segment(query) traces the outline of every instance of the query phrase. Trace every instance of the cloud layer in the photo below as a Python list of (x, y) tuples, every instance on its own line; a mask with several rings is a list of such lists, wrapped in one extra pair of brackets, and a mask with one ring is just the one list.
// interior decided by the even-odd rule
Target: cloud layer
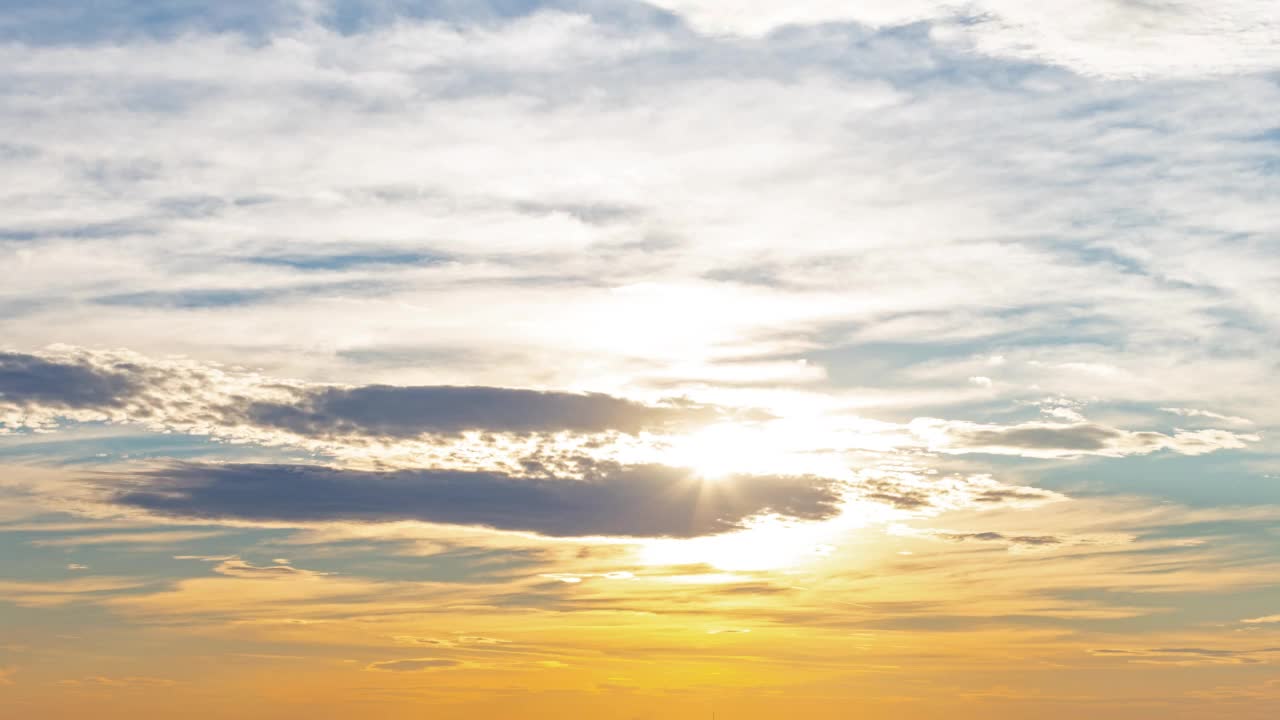
[(1280, 67), (1280, 11), (1264, 0), (1229, 0), (1211, 3), (1180, 1), (1144, 2), (1109, 0), (1023, 2), (1019, 0), (924, 0), (849, 2), (834, 0), (757, 0), (731, 7), (715, 0), (654, 0), (656, 4), (677, 12), (704, 31), (759, 35), (786, 27), (838, 22), (857, 22), (880, 26), (933, 22), (936, 36), (991, 55), (1058, 64), (1085, 73), (1116, 76), (1149, 75), (1193, 75), (1266, 70)]
[(304, 465), (235, 464), (179, 464), (147, 472), (141, 485), (115, 493), (111, 502), (172, 516), (197, 519), (299, 522), (349, 521), (386, 522), (409, 520), (534, 532), (550, 536), (643, 536), (692, 537), (741, 529), (745, 520), (768, 513), (804, 520), (825, 520), (838, 514), (842, 493), (838, 481), (812, 477), (739, 476), (712, 483), (683, 470), (657, 466), (605, 469), (587, 480), (511, 476), (489, 473), (438, 470), (358, 471)]
[(1067, 458), (1089, 455), (1117, 457), (1148, 454), (1164, 450), (1186, 455), (1200, 455), (1224, 449), (1238, 449), (1247, 447), (1247, 443), (1262, 440), (1257, 434), (1240, 434), (1225, 430), (1178, 430), (1172, 434), (1150, 431), (1130, 431), (1097, 423), (1031, 422), (1013, 425), (988, 425), (966, 422), (950, 422), (931, 419), (917, 419), (911, 423), (912, 431), (928, 440), (930, 448), (947, 453), (984, 453), (1052, 458)]
[(718, 409), (678, 400), (661, 407), (596, 393), (571, 393), (483, 387), (402, 387), (383, 385), (359, 387), (328, 387), (269, 380), (253, 374), (182, 361), (154, 361), (135, 354), (66, 352), (47, 355), (0, 353), (0, 423), (12, 428), (45, 426), (59, 418), (149, 423), (162, 427), (232, 433), (241, 428), (281, 432), (304, 438), (354, 437), (404, 439), (430, 435), (455, 435), (467, 431), (517, 434), (553, 433), (660, 432), (686, 430), (722, 417)]
[(594, 433), (616, 431), (634, 434), (646, 429), (658, 431), (692, 427), (717, 418), (714, 408), (684, 407), (653, 407), (601, 394), (579, 394), (482, 387), (412, 387), (370, 386), (358, 388), (326, 388), (304, 391), (292, 403), (253, 403), (243, 410), (244, 417), (253, 424), (311, 437), (363, 435), (393, 438), (415, 437), (425, 434), (454, 434), (466, 431), (499, 432), (520, 434), (557, 432)]

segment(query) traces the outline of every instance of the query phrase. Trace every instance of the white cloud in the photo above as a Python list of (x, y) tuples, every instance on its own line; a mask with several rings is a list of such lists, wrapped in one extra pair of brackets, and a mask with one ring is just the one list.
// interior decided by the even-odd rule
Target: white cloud
[(214, 568), (214, 572), (231, 577), (264, 579), (273, 578), (296, 578), (321, 577), (330, 574), (297, 568), (286, 562), (268, 566), (256, 566), (239, 558), (233, 557), (218, 563)]
[(98, 577), (56, 581), (19, 581), (13, 580), (0, 582), (0, 591), (7, 601), (21, 607), (37, 608), (62, 606), (69, 604), (101, 600), (105, 596), (145, 586), (147, 581), (124, 578)]
[(1226, 422), (1231, 424), (1247, 426), (1255, 424), (1247, 418), (1228, 416), (1210, 411), (1197, 409), (1164, 407), (1160, 409), (1161, 411), (1177, 415), (1181, 417), (1194, 418), (1203, 418), (1209, 420)]
[(994, 56), (1057, 64), (1085, 73), (1112, 76), (1145, 75), (1189, 75), (1262, 71), (1280, 66), (1280, 8), (1266, 0), (1163, 0), (1159, 2), (1132, 2), (1125, 0), (975, 0), (960, 2), (917, 0), (842, 2), (827, 0), (754, 0), (730, 4), (711, 0), (655, 0), (657, 4), (678, 13), (704, 32), (758, 36), (785, 26), (837, 22), (857, 22), (875, 26), (899, 25), (920, 21), (933, 21), (935, 37)]
[(116, 677), (97, 675), (78, 680), (71, 679), (59, 681), (58, 685), (71, 687), (82, 686), (96, 686), (116, 689), (133, 688), (165, 688), (177, 685), (176, 681), (170, 679), (140, 676)]
[(1266, 71), (1280, 66), (1280, 8), (1266, 0), (1184, 0), (1146, 3), (1114, 0), (1023, 2), (1017, 0), (982, 0), (976, 5), (992, 15), (987, 21), (957, 30), (980, 51), (999, 56), (1054, 63), (1087, 73), (1112, 76), (1141, 75), (1193, 75)]
[(391, 660), (372, 663), (367, 668), (368, 670), (392, 672), (419, 672), (452, 668), (462, 665), (461, 661), (441, 658), (417, 658), (404, 660)]
[[(1280, 322), (1266, 301), (1277, 278), (1264, 243), (1211, 241), (1236, 234), (1263, 238), (1277, 226), (1254, 138), (1272, 126), (1277, 88), (1261, 81), (1159, 86), (1089, 83), (1042, 74), (1011, 88), (998, 81), (917, 85), (899, 77), (891, 58), (855, 47), (843, 36), (806, 39), (783, 59), (766, 40), (731, 48), (752, 60), (748, 73), (726, 46), (647, 27), (629, 30), (555, 13), (483, 28), (416, 21), (349, 37), (310, 28), (257, 47), (209, 36), (91, 48), (8, 48), (6, 73), (23, 92), (0, 116), (0, 128), (19, 138), (4, 196), (7, 230), (23, 240), (0, 246), (0, 261), (22, 269), (7, 280), (0, 331), (17, 348), (57, 341), (189, 355), (266, 368), (278, 376), (360, 382), (483, 384), (697, 394), (729, 388), (855, 385), (847, 397), (911, 403), (928, 392), (957, 403), (978, 392), (963, 379), (993, 375), (980, 359), (950, 377), (945, 391), (919, 366), (852, 380), (828, 363), (790, 361), (832, 342), (906, 342), (1026, 338), (1047, 328), (1068, 328), (1067, 337), (998, 348), (1000, 396), (1019, 395), (1033, 383), (1053, 391), (1175, 402), (1203, 402), (1238, 415), (1271, 384), (1269, 371), (1251, 358), (1260, 334), (1226, 318), (1242, 316), (1273, 330)], [(1209, 345), (1231, 354), (1215, 360), (1247, 393), (1205, 388), (1200, 375)], [(857, 71), (808, 61), (837, 50), (857, 55)], [(903, 53), (931, 56), (927, 39), (898, 39)], [(525, 68), (511, 60), (530, 46), (545, 50)], [(59, 199), (78, 198), (74, 219)]]
[(1280, 614), (1275, 615), (1265, 616), (1241, 620), (1241, 622), (1247, 624), (1267, 624), (1280, 623)]

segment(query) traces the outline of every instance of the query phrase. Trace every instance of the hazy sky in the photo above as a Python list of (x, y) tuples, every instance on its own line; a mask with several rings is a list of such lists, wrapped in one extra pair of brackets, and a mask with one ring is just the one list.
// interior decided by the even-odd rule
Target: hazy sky
[(1267, 0), (891, 0), (221, 0), (0, 0), (0, 715), (29, 718), (244, 720), (594, 718), (673, 720), (1067, 718), (1271, 719), (1280, 713), (1280, 4)]

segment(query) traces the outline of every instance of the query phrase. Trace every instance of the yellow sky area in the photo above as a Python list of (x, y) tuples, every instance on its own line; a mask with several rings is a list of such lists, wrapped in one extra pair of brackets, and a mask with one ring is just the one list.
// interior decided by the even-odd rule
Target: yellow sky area
[[(816, 718), (1063, 718), (1204, 717), (1204, 702), (1241, 704), (1234, 717), (1254, 718), (1269, 701), (1271, 648), (1280, 647), (1280, 628), (1267, 624), (1203, 623), (1171, 633), (1160, 629), (1180, 593), (1202, 594), (1208, 603), (1228, 602), (1232, 593), (1272, 582), (1280, 567), (1266, 559), (1243, 562), (1228, 545), (1124, 537), (1074, 501), (1030, 509), (1042, 531), (1064, 539), (1055, 545), (1031, 546), (954, 537), (966, 534), (964, 512), (886, 528), (814, 523), (793, 533), (794, 543), (770, 555), (767, 546), (782, 543), (776, 527), (766, 523), (747, 534), (685, 543), (685, 556), (662, 543), (599, 543), (522, 539), (526, 547), (545, 551), (541, 564), (466, 581), (426, 582), (319, 573), (299, 564), (256, 564), (236, 558), (207, 558), (205, 574), (169, 583), (105, 577), (6, 584), (5, 597), (23, 611), (107, 612), (112, 621), (66, 633), (47, 625), (13, 629), (8, 640), (19, 646), (0, 693), (6, 706), (48, 717), (82, 717), (297, 718), (689, 718), (775, 718), (801, 714)], [(1117, 507), (1113, 514), (1132, 526), (1145, 510)], [(418, 538), (428, 546), (446, 540), (425, 527)], [(312, 539), (339, 537), (343, 528), (326, 528)], [(494, 544), (516, 543), (511, 535), (494, 535)]]
[[(1072, 718), (1193, 717), (1211, 707), (1232, 710), (1231, 717), (1265, 718), (1266, 703), (1280, 700), (1272, 671), (1238, 673), (1239, 667), (1137, 665), (1088, 655), (1076, 644), (1050, 633), (1002, 630), (943, 633), (826, 633), (816, 630), (688, 637), (637, 627), (594, 635), (573, 624), (555, 636), (556, 643), (581, 634), (585, 657), (569, 662), (479, 656), (459, 666), (382, 671), (350, 648), (291, 655), (236, 653), (213, 657), (202, 644), (191, 644), (189, 655), (157, 657), (141, 669), (131, 659), (127, 673), (93, 674), (72, 658), (57, 670), (76, 679), (55, 681), (39, 669), (22, 671), (16, 684), (0, 689), (5, 706), (16, 712), (39, 708), (39, 717), (124, 719), (141, 717), (236, 718), (271, 720), (366, 717), (398, 719), (423, 718), (668, 718), (698, 720), (712, 716), (760, 720), (797, 716), (820, 718)], [(430, 653), (419, 652), (379, 663), (430, 661)], [(595, 642), (627, 640), (601, 651)], [(155, 647), (149, 633), (137, 641)]]

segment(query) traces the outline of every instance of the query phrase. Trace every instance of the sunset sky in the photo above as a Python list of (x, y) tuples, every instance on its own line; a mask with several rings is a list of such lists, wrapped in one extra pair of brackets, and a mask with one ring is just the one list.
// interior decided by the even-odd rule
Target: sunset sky
[(1268, 719), (1280, 717), (1280, 3), (1269, 0), (209, 0), (0, 0), (0, 718), (241, 720), (671, 720)]

